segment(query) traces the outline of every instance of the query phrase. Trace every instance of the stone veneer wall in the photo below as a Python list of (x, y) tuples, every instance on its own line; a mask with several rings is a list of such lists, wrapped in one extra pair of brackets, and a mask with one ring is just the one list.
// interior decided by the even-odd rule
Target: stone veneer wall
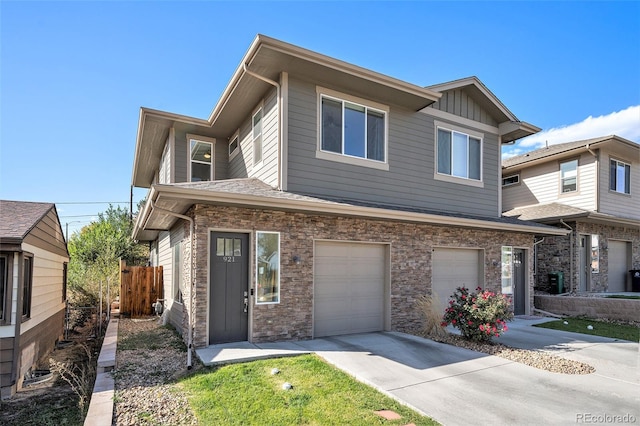
[(560, 315), (575, 316), (586, 316), (592, 318), (597, 318), (628, 321), (640, 321), (640, 300), (626, 299), (618, 299), (599, 297), (583, 297), (557, 296), (535, 295), (535, 307), (542, 310)]
[[(430, 291), (432, 271), (431, 258), (434, 247), (463, 247), (484, 249), (485, 288), (500, 292), (501, 285), (501, 246), (506, 245), (528, 249), (528, 280), (531, 287), (533, 282), (532, 253), (533, 238), (532, 234), (495, 231), (346, 217), (327, 216), (256, 209), (195, 205), (188, 211), (188, 215), (195, 218), (195, 252), (196, 268), (194, 300), (195, 308), (194, 347), (202, 347), (208, 344), (207, 328), (208, 266), (208, 243), (210, 230), (251, 233), (252, 244), (257, 230), (281, 232), (281, 304), (257, 305), (251, 300), (249, 340), (255, 342), (307, 339), (312, 337), (313, 315), (313, 269), (314, 239), (390, 243), (391, 301), (391, 329), (397, 331), (410, 331), (420, 327), (422, 321), (415, 305), (416, 299)], [(533, 308), (533, 289), (529, 288), (529, 307)], [(299, 265), (291, 260), (295, 254), (303, 260)], [(254, 287), (255, 274), (250, 273), (250, 287)], [(188, 242), (188, 230), (184, 238)]]
[[(610, 239), (628, 241), (632, 243), (632, 269), (640, 269), (640, 229), (636, 228), (619, 226), (620, 227), (599, 224), (580, 222), (567, 222), (573, 230), (568, 236), (545, 237), (544, 241), (537, 246), (537, 257), (536, 288), (546, 289), (549, 283), (548, 274), (552, 272), (560, 271), (564, 273), (565, 281), (565, 291), (577, 291), (579, 286), (580, 244), (580, 235), (590, 235), (595, 234), (599, 235), (600, 256), (599, 273), (591, 273), (591, 284), (587, 291), (596, 292), (606, 292), (608, 288), (608, 248)], [(571, 241), (573, 241), (573, 252), (571, 248)], [(573, 270), (570, 264), (573, 258)]]

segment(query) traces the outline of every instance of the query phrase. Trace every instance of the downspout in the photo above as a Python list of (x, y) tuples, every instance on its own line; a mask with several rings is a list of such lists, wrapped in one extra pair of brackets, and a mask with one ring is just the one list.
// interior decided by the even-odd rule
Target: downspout
[(187, 369), (191, 370), (192, 366), (193, 329), (192, 327), (193, 305), (193, 293), (195, 285), (195, 273), (194, 250), (194, 239), (195, 223), (193, 218), (167, 210), (158, 207), (154, 205), (153, 200), (149, 199), (151, 210), (155, 210), (175, 217), (189, 221), (190, 225), (190, 245), (191, 267), (190, 276), (191, 274), (191, 287), (189, 293), (189, 309), (187, 314), (188, 320), (188, 340), (187, 344), (188, 348), (187, 355)]
[(282, 174), (282, 147), (283, 143), (282, 138), (282, 106), (280, 96), (281, 98), (281, 85), (277, 82), (255, 73), (249, 70), (246, 63), (243, 63), (243, 69), (245, 73), (251, 76), (267, 83), (276, 87), (277, 93), (276, 97), (278, 113), (278, 179), (277, 190), (282, 190), (282, 183), (283, 179)]
[(574, 289), (574, 278), (575, 280), (574, 273), (574, 229), (570, 226), (562, 219), (560, 219), (560, 223), (572, 231), (570, 234), (570, 264), (571, 282), (572, 292)]

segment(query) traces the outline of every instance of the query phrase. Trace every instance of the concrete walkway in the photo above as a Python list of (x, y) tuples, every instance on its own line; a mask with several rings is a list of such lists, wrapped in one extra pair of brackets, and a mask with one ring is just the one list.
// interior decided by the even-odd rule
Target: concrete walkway
[[(305, 341), (246, 346), (254, 360), (261, 352), (265, 356), (292, 355), (297, 353), (314, 352), (332, 364), (383, 392), (446, 425), (537, 425), (541, 424), (556, 425), (583, 423), (640, 423), (640, 352), (636, 343), (531, 327), (534, 320), (516, 319), (500, 341), (512, 346), (555, 352), (565, 357), (589, 363), (596, 368), (596, 372), (588, 375), (568, 375), (549, 372), (504, 359), (400, 333), (390, 332), (339, 336)], [(242, 348), (225, 345), (208, 353), (198, 350), (198, 354), (205, 363), (232, 362), (231, 350), (240, 357)]]

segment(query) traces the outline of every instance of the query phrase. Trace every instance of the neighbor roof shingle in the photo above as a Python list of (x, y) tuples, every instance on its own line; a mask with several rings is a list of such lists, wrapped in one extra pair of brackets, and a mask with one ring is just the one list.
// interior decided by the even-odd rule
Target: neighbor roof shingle
[(55, 206), (51, 203), (31, 202), (0, 200), (0, 238), (23, 239), (37, 223), (41, 219)]
[(607, 137), (602, 137), (584, 140), (551, 145), (547, 147), (539, 149), (517, 156), (506, 159), (502, 161), (502, 168), (510, 167), (547, 157), (566, 152), (591, 144), (604, 141), (612, 138), (615, 136), (605, 136)]

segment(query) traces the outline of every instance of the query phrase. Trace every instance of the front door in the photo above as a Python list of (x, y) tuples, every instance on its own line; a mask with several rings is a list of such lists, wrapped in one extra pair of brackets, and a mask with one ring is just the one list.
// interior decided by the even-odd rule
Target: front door
[(527, 299), (526, 294), (526, 282), (525, 251), (522, 249), (514, 249), (513, 254), (513, 271), (514, 311), (515, 315), (526, 315), (526, 303)]
[(210, 289), (209, 332), (209, 344), (246, 341), (248, 336), (248, 267), (249, 253), (248, 234), (212, 232), (210, 246)]
[(590, 238), (586, 235), (580, 235), (580, 256), (579, 264), (580, 262), (579, 271), (579, 292), (587, 292), (590, 275), (590, 266), (587, 259), (590, 259)]

